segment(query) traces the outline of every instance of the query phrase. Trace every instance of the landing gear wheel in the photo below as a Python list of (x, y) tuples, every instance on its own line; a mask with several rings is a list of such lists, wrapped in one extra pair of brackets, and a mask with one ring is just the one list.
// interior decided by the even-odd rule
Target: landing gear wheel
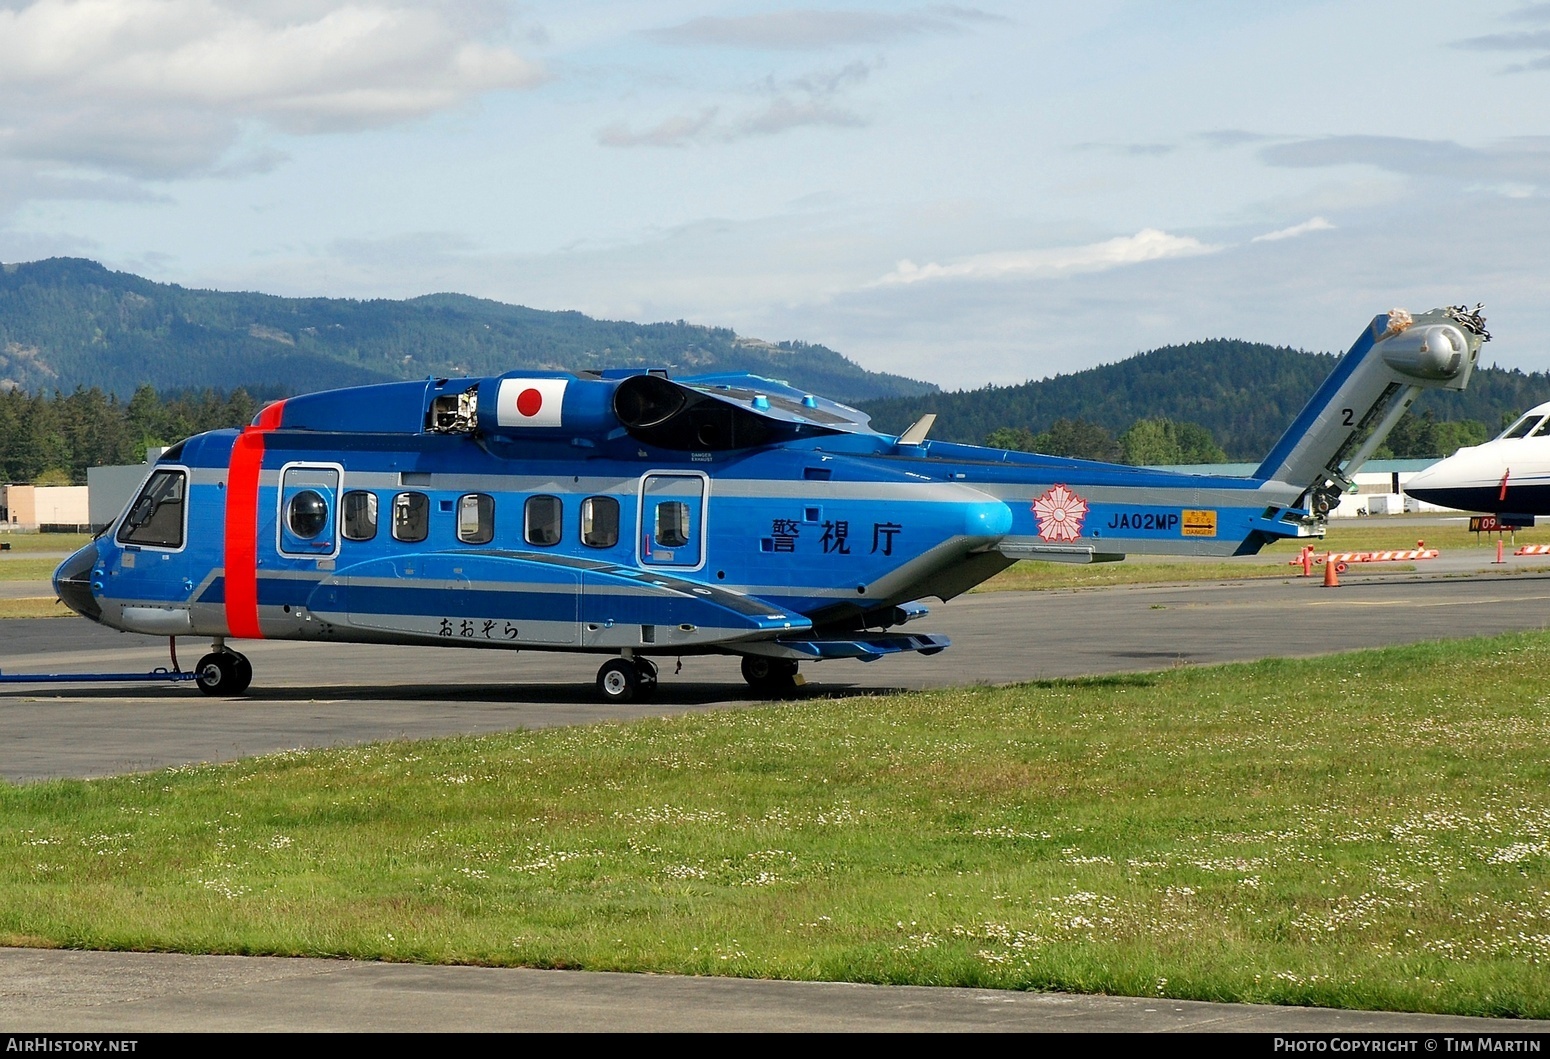
[(741, 670), (745, 681), (758, 693), (772, 695), (787, 695), (795, 689), (798, 664), (795, 660), (775, 659), (759, 656), (746, 656), (742, 659)]
[(253, 668), (251, 662), (246, 656), (239, 653), (233, 652), (233, 656), (236, 661), (236, 670), (237, 682), (233, 689), (234, 694), (247, 690), (251, 683), (253, 675)]
[(639, 671), (633, 662), (617, 657), (605, 663), (597, 673), (597, 685), (602, 698), (609, 703), (627, 703), (635, 700), (640, 693), (642, 683)]
[(246, 690), (252, 679), (252, 666), (246, 658), (234, 652), (216, 651), (202, 657), (195, 668), (195, 682), (202, 693), (209, 695), (237, 695)]
[(634, 662), (639, 683), (637, 691), (637, 697), (643, 700), (653, 697), (657, 691), (658, 679), (658, 667), (646, 658), (637, 658)]

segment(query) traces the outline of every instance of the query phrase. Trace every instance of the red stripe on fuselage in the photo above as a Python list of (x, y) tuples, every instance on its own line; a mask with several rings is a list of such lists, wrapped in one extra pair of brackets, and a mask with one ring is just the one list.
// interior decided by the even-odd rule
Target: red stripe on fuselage
[(255, 419), (254, 428), (261, 431), (267, 431), (279, 428), (283, 417), (284, 400), (280, 400), (266, 406)]
[(264, 434), (280, 426), (284, 401), (271, 404), (261, 412), (255, 425), (244, 430), (235, 441), (230, 458), (227, 486), (224, 565), (226, 621), (229, 635), (241, 638), (262, 638), (257, 599), (257, 538), (258, 494), (265, 447)]

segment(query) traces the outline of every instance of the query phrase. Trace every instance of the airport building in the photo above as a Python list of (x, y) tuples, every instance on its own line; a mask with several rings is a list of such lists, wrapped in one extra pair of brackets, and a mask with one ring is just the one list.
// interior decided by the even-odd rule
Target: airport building
[(145, 464), (88, 468), (88, 485), (59, 487), (24, 485), (0, 485), (0, 532), (95, 532), (112, 522), (131, 500), (165, 448), (150, 449)]
[(53, 487), (26, 485), (0, 485), (0, 516), (5, 530), (28, 532), (79, 532), (89, 530), (88, 486)]

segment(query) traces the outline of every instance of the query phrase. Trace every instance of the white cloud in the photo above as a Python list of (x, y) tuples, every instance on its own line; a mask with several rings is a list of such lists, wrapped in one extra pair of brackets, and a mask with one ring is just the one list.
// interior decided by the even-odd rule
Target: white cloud
[(1321, 216), (1316, 216), (1307, 221), (1292, 226), (1253, 237), (1250, 242), (1273, 242), (1293, 238), (1315, 231), (1333, 230), (1336, 226), (1325, 218)]
[(670, 44), (756, 50), (807, 50), (880, 43), (900, 37), (961, 32), (965, 24), (988, 21), (1006, 22), (1002, 17), (965, 8), (940, 7), (909, 12), (890, 13), (840, 10), (801, 10), (726, 17), (703, 16), (675, 26), (654, 31), (651, 36)]
[(1494, 184), (1475, 184), (1466, 186), (1465, 191), (1480, 192), (1498, 195), (1508, 198), (1521, 199), (1533, 197), (1538, 191), (1537, 186), (1533, 184), (1510, 182), (1502, 182)]
[(718, 111), (717, 107), (705, 107), (696, 114), (683, 114), (670, 117), (650, 128), (635, 133), (623, 122), (612, 123), (599, 131), (598, 142), (604, 146), (619, 147), (649, 146), (662, 147), (685, 147), (711, 128)]
[(404, 121), (451, 107), (487, 92), (529, 86), (541, 79), (541, 69), (503, 43), (505, 17), (493, 6), (452, 2), (408, 4), (392, 0), (326, 0), (322, 3), (234, 2), (230, 0), (38, 0), (17, 8), (0, 8), (0, 155), (154, 178), (211, 171), (246, 123), (297, 133), (358, 130)]
[(1214, 253), (1223, 247), (1202, 243), (1193, 237), (1173, 235), (1155, 228), (1147, 228), (1132, 236), (1125, 236), (1083, 246), (975, 255), (945, 265), (936, 263), (918, 265), (908, 260), (900, 261), (896, 269), (868, 286), (902, 285), (941, 279), (996, 279), (1015, 276), (1054, 277), (1078, 273), (1098, 272), (1149, 261)]
[(770, 97), (760, 108), (728, 120), (718, 121), (721, 106), (704, 106), (696, 112), (677, 114), (637, 133), (624, 122), (614, 122), (598, 131), (597, 141), (608, 147), (683, 147), (692, 143), (729, 142), (753, 136), (775, 135), (796, 128), (813, 126), (858, 127), (866, 125), (868, 120), (836, 102), (842, 94), (866, 81), (872, 67), (858, 60), (836, 70), (814, 71), (778, 84), (772, 76), (756, 88), (759, 93)]

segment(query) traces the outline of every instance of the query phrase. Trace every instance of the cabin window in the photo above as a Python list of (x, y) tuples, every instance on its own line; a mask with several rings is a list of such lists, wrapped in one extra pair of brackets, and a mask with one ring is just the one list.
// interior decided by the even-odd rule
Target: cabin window
[(321, 494), (311, 489), (305, 489), (293, 495), (287, 505), (287, 520), (291, 533), (304, 540), (310, 540), (317, 537), (326, 527), (328, 520), (328, 504)]
[(690, 509), (688, 504), (678, 501), (668, 501), (657, 504), (655, 523), (656, 523), (655, 540), (659, 546), (670, 548), (682, 547), (688, 544), (690, 529)]
[(581, 509), (581, 526), (582, 542), (587, 546), (599, 548), (613, 547), (618, 543), (620, 507), (618, 501), (612, 497), (596, 496), (584, 499)]
[(396, 540), (407, 542), (417, 542), (425, 540), (428, 535), (430, 506), (428, 497), (424, 493), (414, 492), (405, 492), (395, 495), (393, 502), (393, 535)]
[(183, 544), (186, 476), (183, 471), (159, 470), (154, 472), (131, 506), (115, 539), (121, 543), (180, 549)]
[(524, 526), (524, 538), (528, 544), (547, 546), (558, 543), (562, 535), (562, 505), (558, 497), (547, 495), (529, 497), (525, 505)]
[(343, 536), (348, 540), (363, 541), (373, 540), (376, 535), (378, 523), (378, 497), (374, 492), (356, 490), (347, 492), (342, 497)]
[(490, 542), (494, 535), (494, 515), (495, 503), (493, 497), (483, 494), (469, 494), (461, 497), (458, 502), (457, 515), (457, 532), (459, 540), (465, 543), (482, 544)]

